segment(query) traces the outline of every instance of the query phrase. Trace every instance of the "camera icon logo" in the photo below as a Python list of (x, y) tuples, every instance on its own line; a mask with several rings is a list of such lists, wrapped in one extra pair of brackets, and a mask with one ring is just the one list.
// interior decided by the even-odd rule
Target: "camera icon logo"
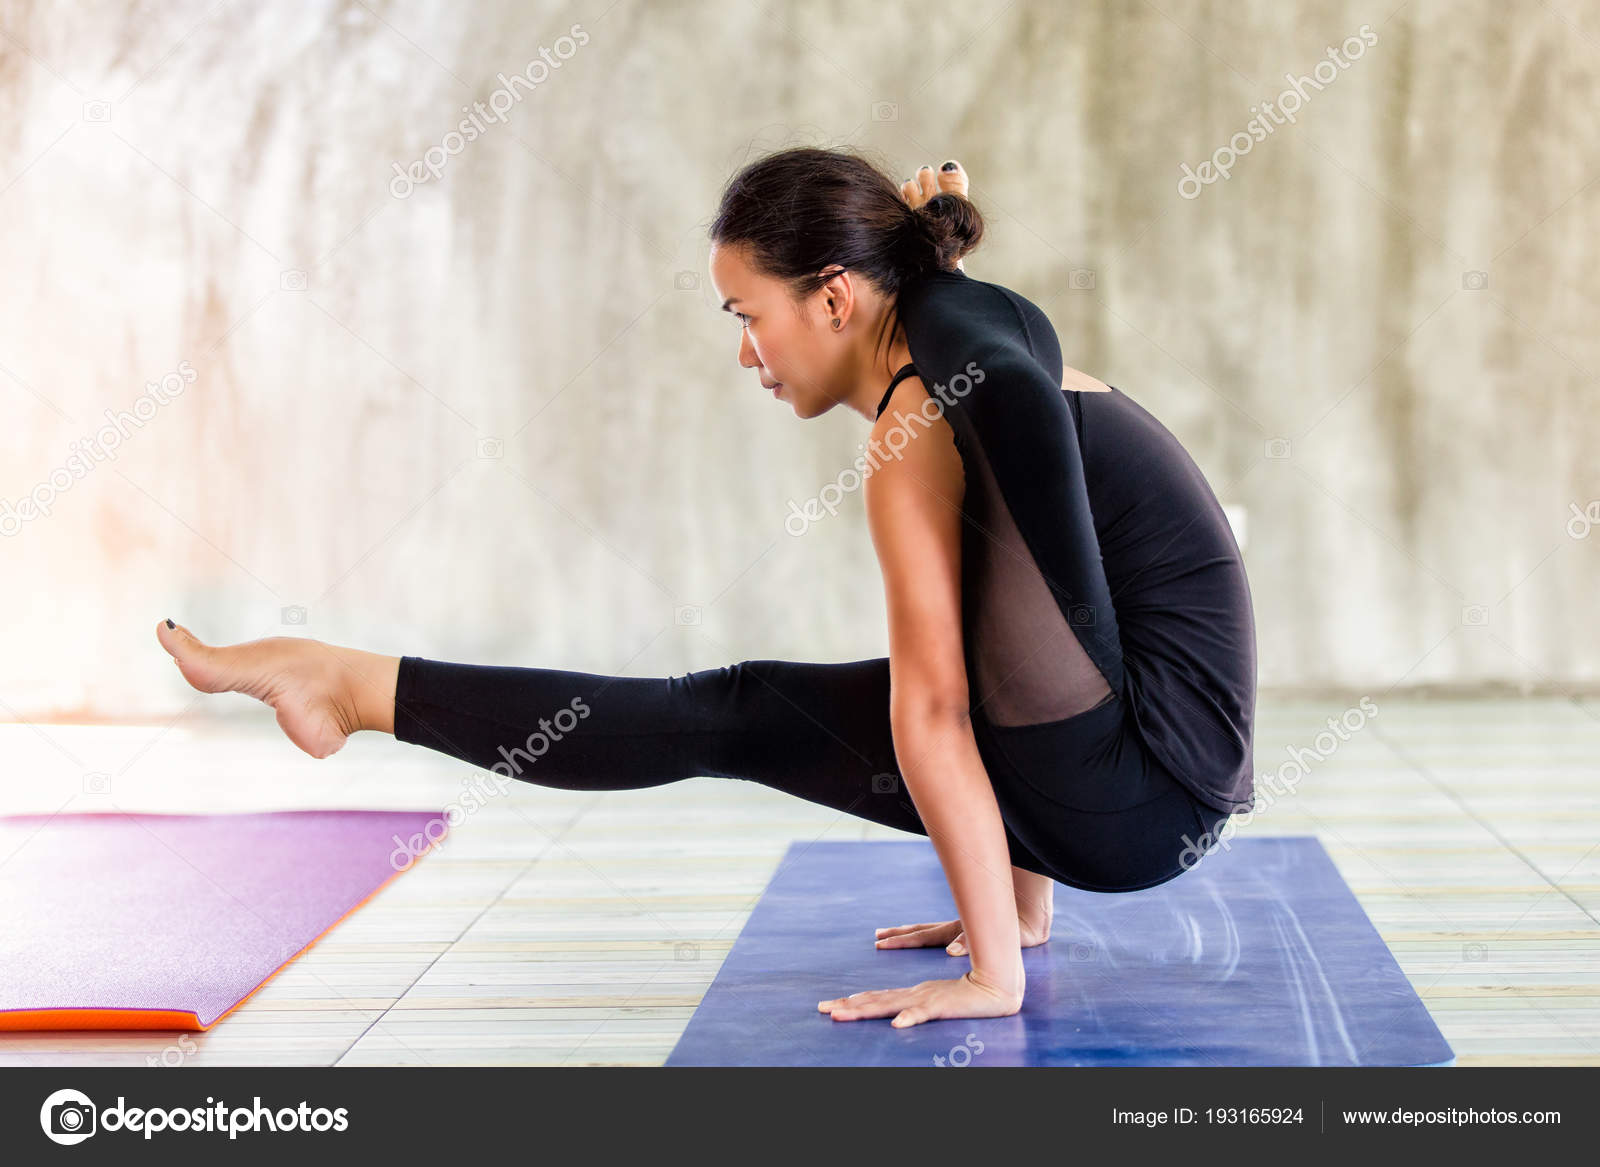
[(280, 289), (287, 291), (305, 291), (307, 287), (307, 275), (303, 270), (295, 269), (284, 270), (280, 275)]
[(1096, 286), (1096, 273), (1094, 269), (1080, 268), (1074, 268), (1069, 271), (1069, 288), (1073, 290), (1094, 290)]
[(1096, 624), (1096, 608), (1092, 605), (1082, 604), (1084, 605), (1073, 605), (1068, 609), (1069, 622), (1074, 626), (1090, 626)]
[(92, 771), (84, 773), (83, 780), (83, 793), (87, 795), (105, 795), (110, 793), (111, 787), (111, 776), (104, 772)]
[(503, 457), (503, 441), (497, 438), (492, 437), (480, 439), (477, 444), (477, 456), (481, 459), (499, 459)]
[(872, 792), (876, 794), (895, 793), (899, 790), (899, 781), (897, 775), (885, 772), (873, 775), (871, 781)]
[(53, 1142), (63, 1145), (77, 1145), (97, 1132), (97, 1111), (92, 1101), (81, 1092), (69, 1088), (52, 1092), (41, 1106), (40, 1119), (44, 1134)]
[(679, 942), (674, 945), (675, 960), (682, 962), (699, 960), (699, 945), (691, 942)]
[(1483, 605), (1467, 605), (1462, 608), (1462, 624), (1466, 626), (1482, 626), (1487, 624), (1487, 608)]
[(698, 273), (691, 270), (680, 270), (675, 274), (674, 281), (675, 290), (695, 290), (700, 287), (700, 279)]
[(898, 120), (898, 104), (890, 102), (877, 102), (872, 105), (872, 118), (876, 121), (893, 121)]
[(308, 611), (304, 606), (292, 605), (281, 608), (281, 623), (285, 625), (305, 625), (308, 621)]
[(1462, 288), (1466, 290), (1485, 290), (1488, 285), (1488, 273), (1480, 270), (1472, 270), (1462, 273)]
[(103, 123), (111, 121), (111, 103), (100, 100), (91, 100), (84, 103), (83, 108), (83, 118), (84, 122)]
[(678, 625), (692, 626), (701, 624), (701, 608), (695, 605), (681, 605), (675, 609), (675, 620)]
[(1267, 440), (1265, 444), (1265, 457), (1274, 460), (1283, 460), (1289, 458), (1291, 449), (1290, 440), (1286, 438), (1273, 438)]

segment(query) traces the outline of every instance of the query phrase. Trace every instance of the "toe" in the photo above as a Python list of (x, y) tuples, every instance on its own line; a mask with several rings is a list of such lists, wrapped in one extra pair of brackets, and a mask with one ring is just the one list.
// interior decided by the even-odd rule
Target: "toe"
[(913, 208), (917, 207), (921, 202), (920, 186), (916, 180), (908, 178), (902, 182), (900, 189), (903, 199)]
[(197, 690), (209, 693), (225, 691), (232, 687), (223, 659), (216, 649), (201, 642), (181, 624), (169, 628), (164, 620), (157, 627), (158, 638), (165, 649), (173, 658), (186, 681)]
[(935, 170), (931, 165), (924, 165), (917, 170), (916, 179), (920, 189), (921, 201), (925, 201), (940, 192)]
[(156, 629), (158, 640), (169, 654), (177, 658), (193, 654), (197, 650), (204, 647), (187, 629), (168, 620), (159, 621)]
[(952, 159), (944, 162), (938, 175), (938, 184), (941, 191), (958, 194), (964, 197), (968, 194), (968, 181), (967, 174), (958, 161)]

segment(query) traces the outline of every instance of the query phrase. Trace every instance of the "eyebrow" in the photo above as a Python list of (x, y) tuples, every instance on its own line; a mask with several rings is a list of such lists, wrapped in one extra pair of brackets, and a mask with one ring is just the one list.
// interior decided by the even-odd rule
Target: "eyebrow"
[(724, 301), (720, 309), (726, 311), (732, 303), (742, 302), (739, 297), (731, 297)]

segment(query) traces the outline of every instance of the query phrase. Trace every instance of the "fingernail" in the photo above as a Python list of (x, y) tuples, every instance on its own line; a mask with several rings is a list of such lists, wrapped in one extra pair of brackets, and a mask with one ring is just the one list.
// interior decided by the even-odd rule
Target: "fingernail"
[(941, 168), (942, 170), (947, 172), (958, 170), (958, 165), (953, 159), (944, 163)]
[(170, 629), (175, 629), (175, 624), (169, 617), (166, 621), (167, 627)]

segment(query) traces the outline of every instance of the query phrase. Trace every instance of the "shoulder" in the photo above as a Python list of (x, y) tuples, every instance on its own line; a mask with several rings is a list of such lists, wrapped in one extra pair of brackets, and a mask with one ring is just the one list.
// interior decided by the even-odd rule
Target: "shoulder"
[(873, 425), (866, 454), (865, 499), (870, 512), (876, 502), (894, 506), (913, 504), (919, 496), (932, 496), (942, 502), (955, 492), (958, 503), (963, 474), (961, 459), (942, 403), (932, 397), (922, 377), (912, 374), (895, 386), (884, 410)]
[(917, 318), (929, 314), (935, 314), (1005, 294), (1005, 290), (998, 285), (972, 278), (959, 271), (937, 271), (924, 273), (909, 280), (901, 287), (897, 298), (902, 317)]
[(940, 386), (953, 386), (958, 397), (980, 382), (982, 372), (996, 374), (1003, 381), (1034, 375), (1059, 386), (1060, 348), (1053, 329), (1043, 311), (1026, 298), (1004, 286), (954, 273), (940, 273), (921, 276), (902, 289), (898, 305), (908, 345), (920, 373), (937, 394)]

